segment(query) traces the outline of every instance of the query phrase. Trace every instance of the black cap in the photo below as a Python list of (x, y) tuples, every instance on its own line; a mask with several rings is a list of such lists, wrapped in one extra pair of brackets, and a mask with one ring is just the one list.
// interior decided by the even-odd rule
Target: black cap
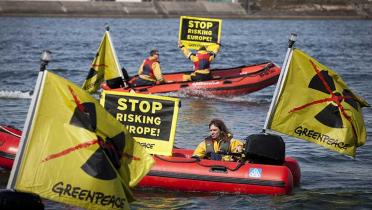
[(156, 54), (159, 54), (159, 51), (156, 49), (152, 49), (150, 52), (150, 56), (152, 56)]
[(206, 50), (206, 47), (204, 46), (202, 46), (198, 49), (201, 50)]

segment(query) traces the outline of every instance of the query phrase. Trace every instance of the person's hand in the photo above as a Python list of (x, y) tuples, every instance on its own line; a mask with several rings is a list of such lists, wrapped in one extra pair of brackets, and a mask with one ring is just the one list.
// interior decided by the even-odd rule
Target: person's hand
[(159, 81), (156, 81), (157, 86), (158, 85), (163, 84), (166, 82), (163, 80)]
[(178, 41), (178, 47), (181, 48), (183, 47), (182, 43), (179, 39)]
[(198, 161), (200, 161), (200, 157), (196, 155), (192, 155), (191, 158), (196, 159)]
[(242, 145), (238, 145), (235, 149), (235, 151), (233, 152), (238, 153), (242, 153), (243, 151), (243, 146)]

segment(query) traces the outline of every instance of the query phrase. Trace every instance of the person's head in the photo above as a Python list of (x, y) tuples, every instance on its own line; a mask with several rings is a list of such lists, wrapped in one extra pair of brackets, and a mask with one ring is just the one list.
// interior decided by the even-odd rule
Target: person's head
[(205, 46), (201, 46), (199, 49), (199, 51), (206, 51), (206, 47)]
[(218, 119), (212, 119), (210, 123), (209, 124), (209, 129), (210, 137), (213, 139), (217, 139), (226, 140), (229, 134), (230, 133), (225, 124), (222, 120)]
[(159, 56), (159, 51), (156, 49), (152, 49), (150, 52), (150, 56), (153, 57), (154, 57), (158, 58)]

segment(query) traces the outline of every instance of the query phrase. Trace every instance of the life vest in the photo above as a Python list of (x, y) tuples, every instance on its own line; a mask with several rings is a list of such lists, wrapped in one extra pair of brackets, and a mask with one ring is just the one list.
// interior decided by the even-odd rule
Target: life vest
[(211, 56), (209, 53), (197, 53), (196, 55), (198, 59), (198, 61), (194, 62), (194, 70), (198, 70), (209, 69), (210, 67), (210, 60), (209, 60)]
[(156, 62), (158, 61), (151, 60), (147, 58), (147, 59), (144, 60), (143, 71), (143, 73), (141, 74), (146, 75), (152, 79), (155, 79), (154, 71), (152, 67), (152, 65), (155, 61)]
[(230, 142), (231, 138), (227, 138), (229, 139), (226, 141), (222, 141), (220, 145), (220, 149), (219, 151), (215, 151), (214, 148), (214, 144), (213, 140), (209, 137), (208, 136), (205, 140), (206, 148), (206, 156), (208, 159), (215, 160), (221, 160), (223, 155), (224, 154), (219, 154), (216, 152), (228, 153), (230, 150)]

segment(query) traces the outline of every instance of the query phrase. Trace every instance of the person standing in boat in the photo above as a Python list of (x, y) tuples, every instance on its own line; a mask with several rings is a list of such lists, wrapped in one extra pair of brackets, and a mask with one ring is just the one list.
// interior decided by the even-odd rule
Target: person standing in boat
[(211, 63), (215, 58), (220, 49), (220, 44), (218, 43), (214, 46), (212, 51), (207, 51), (206, 47), (205, 46), (201, 46), (197, 52), (196, 54), (192, 52), (183, 45), (182, 44), (180, 40), (178, 42), (178, 46), (181, 50), (186, 58), (190, 59), (193, 62), (194, 66), (194, 71), (192, 74), (188, 75), (184, 75), (184, 81), (202, 81), (212, 79), (212, 77), (210, 71), (210, 65)]
[(232, 133), (231, 134), (223, 121), (219, 119), (212, 119), (209, 125), (209, 133), (210, 135), (201, 142), (194, 151), (193, 156), (194, 157), (209, 159), (214, 160), (231, 161), (235, 161), (231, 155), (224, 155), (227, 153), (241, 153), (243, 149), (243, 143), (237, 139), (233, 139)]
[(134, 82), (133, 86), (143, 86), (150, 85), (161, 84), (165, 83), (165, 81), (162, 74), (159, 59), (159, 51), (156, 49), (154, 49), (150, 51), (150, 56), (144, 60), (138, 70), (138, 75), (139, 75), (138, 79)]

